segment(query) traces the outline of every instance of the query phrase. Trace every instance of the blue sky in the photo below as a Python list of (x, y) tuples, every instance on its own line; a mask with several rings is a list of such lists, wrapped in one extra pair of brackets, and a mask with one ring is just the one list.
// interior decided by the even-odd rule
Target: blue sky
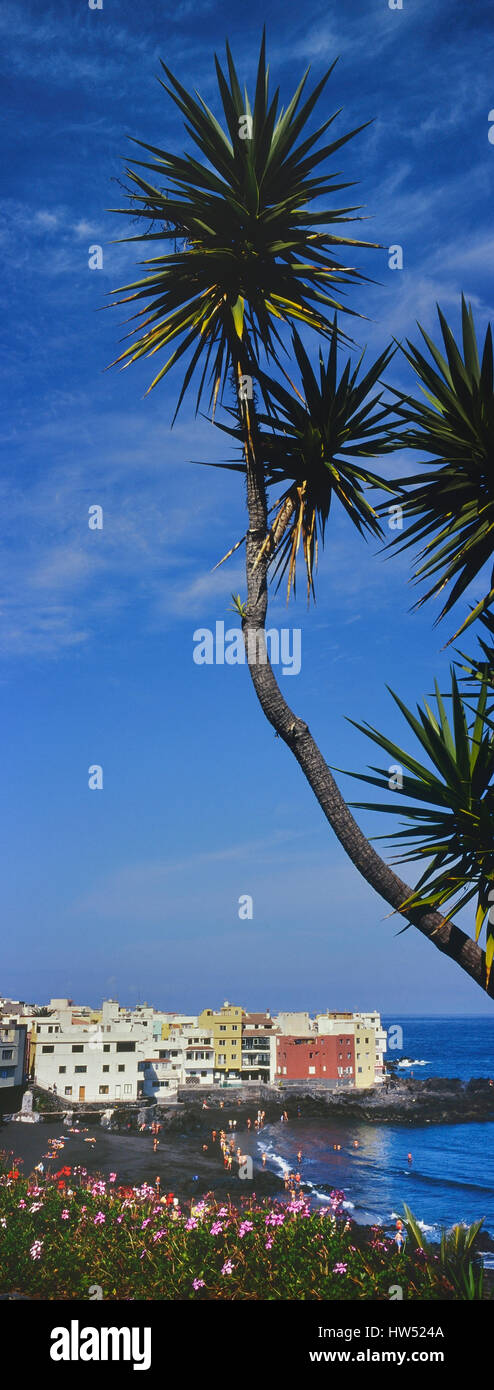
[[(487, 1011), (483, 994), (412, 929), (397, 938), (398, 923), (345, 859), (291, 756), (274, 737), (256, 703), (245, 667), (193, 664), (195, 628), (236, 623), (229, 609), (231, 591), (245, 592), (241, 558), (213, 573), (212, 566), (244, 530), (242, 486), (237, 477), (194, 466), (191, 460), (224, 457), (222, 438), (187, 405), (169, 431), (180, 378), (172, 376), (145, 400), (151, 364), (104, 372), (117, 352), (123, 311), (99, 312), (109, 290), (132, 279), (143, 248), (111, 243), (132, 229), (107, 209), (122, 201), (116, 183), (128, 158), (127, 134), (175, 149), (184, 144), (178, 115), (155, 80), (160, 58), (216, 107), (213, 55), (228, 36), (242, 77), (251, 84), (266, 7), (254, 0), (245, 8), (208, 0), (173, 5), (107, 0), (98, 12), (82, 0), (6, 5), (1, 16), (7, 142), (1, 232), (5, 325), (1, 589), (4, 845), (1, 992), (39, 1000), (63, 994), (94, 1002), (108, 995), (194, 1010), (229, 998), (254, 1007), (379, 1007), (388, 1014)], [(349, 303), (369, 316), (358, 337), (374, 355), (393, 335), (417, 339), (416, 318), (436, 335), (435, 300), (457, 329), (461, 290), (471, 301), (482, 338), (488, 321), (493, 279), (492, 182), (494, 147), (488, 140), (488, 113), (494, 107), (492, 18), (484, 0), (405, 0), (401, 12), (378, 0), (288, 6), (276, 0), (269, 7), (267, 38), (273, 78), (289, 96), (309, 62), (314, 82), (339, 54), (319, 118), (343, 105), (338, 134), (372, 117), (373, 124), (339, 153), (336, 167), (360, 183), (350, 199), (366, 206), (363, 236), (404, 247), (404, 270), (390, 271), (386, 251), (361, 254), (358, 264), (379, 283), (350, 293)], [(317, 581), (317, 607), (307, 611), (303, 591), (288, 611), (280, 594), (271, 605), (271, 624), (303, 628), (301, 674), (279, 678), (290, 701), (308, 722), (330, 763), (363, 771), (373, 749), (344, 719), (367, 720), (401, 740), (404, 727), (385, 689), (387, 682), (410, 703), (430, 693), (433, 676), (445, 677), (450, 658), (441, 648), (451, 632), (433, 627), (433, 608), (412, 614), (407, 559), (385, 561), (375, 545), (360, 541), (335, 511)], [(88, 790), (88, 767), (103, 765), (103, 792)], [(88, 529), (88, 506), (104, 507), (103, 531)], [(103, 270), (88, 270), (89, 246), (104, 246)], [(395, 359), (388, 379), (410, 385), (406, 364)], [(238, 918), (239, 895), (253, 896), (253, 920)], [(364, 829), (385, 829), (362, 814)]]

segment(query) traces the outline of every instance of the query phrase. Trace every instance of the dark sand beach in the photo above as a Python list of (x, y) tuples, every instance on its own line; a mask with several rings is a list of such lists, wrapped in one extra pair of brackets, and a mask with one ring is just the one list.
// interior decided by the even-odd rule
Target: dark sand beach
[[(107, 1178), (110, 1172), (116, 1172), (118, 1183), (136, 1185), (146, 1182), (154, 1183), (159, 1176), (162, 1191), (171, 1191), (180, 1197), (189, 1197), (212, 1190), (223, 1195), (242, 1196), (255, 1190), (259, 1196), (280, 1194), (280, 1179), (274, 1174), (261, 1168), (256, 1154), (252, 1179), (247, 1180), (238, 1178), (238, 1165), (235, 1161), (230, 1172), (225, 1169), (218, 1141), (212, 1142), (211, 1130), (216, 1124), (209, 1119), (193, 1132), (174, 1128), (160, 1130), (158, 1151), (153, 1153), (153, 1138), (152, 1133), (114, 1132), (95, 1124), (80, 1127), (80, 1133), (72, 1132), (58, 1122), (43, 1121), (33, 1124), (11, 1121), (0, 1125), (0, 1150), (5, 1150), (22, 1161), (24, 1174), (29, 1174), (40, 1161), (44, 1163), (46, 1172), (55, 1172), (64, 1165), (85, 1167), (92, 1175), (99, 1174)], [(239, 1125), (237, 1142), (245, 1154), (254, 1156), (256, 1148), (256, 1134)], [(55, 1150), (54, 1157), (46, 1157), (50, 1152), (49, 1139), (64, 1140), (64, 1147)]]

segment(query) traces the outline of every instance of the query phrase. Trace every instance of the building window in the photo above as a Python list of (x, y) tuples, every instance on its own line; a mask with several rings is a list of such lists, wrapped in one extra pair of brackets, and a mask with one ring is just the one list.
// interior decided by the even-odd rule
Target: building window
[(110, 1069), (109, 1066), (110, 1065), (103, 1065), (102, 1068), (102, 1072), (104, 1073), (108, 1073)]
[(2, 1052), (2, 1060), (8, 1060), (12, 1058), (13, 1054), (13, 1049), (3, 1049)]
[(358, 1073), (361, 1073), (362, 1071), (362, 1067), (359, 1066), (357, 1069)]
[(54, 1046), (53, 1044), (51, 1045), (43, 1045), (42, 1048), (42, 1053), (45, 1054), (54, 1053)]
[(103, 1051), (108, 1053), (110, 1050), (110, 1044), (103, 1044)]
[(313, 1066), (309, 1066), (308, 1070), (309, 1074), (310, 1075), (314, 1075), (316, 1070), (317, 1069)]
[(15, 1075), (15, 1066), (5, 1067), (0, 1068), (0, 1079), (7, 1079)]
[(124, 1072), (125, 1070), (125, 1064), (119, 1064), (117, 1069), (119, 1073), (120, 1072)]
[(65, 1074), (66, 1072), (66, 1066), (62, 1065), (58, 1067), (59, 1074)]
[(83, 1053), (84, 1049), (84, 1045), (82, 1044), (73, 1044), (72, 1047), (72, 1053)]
[(72, 1086), (66, 1086), (65, 1089), (64, 1093), (67, 1097), (72, 1095)]
[(87, 1066), (85, 1065), (78, 1065), (76, 1066), (75, 1066), (74, 1070), (76, 1074), (81, 1073), (86, 1073), (87, 1071)]
[(125, 1084), (124, 1087), (124, 1094), (131, 1094), (132, 1092), (132, 1085), (130, 1084)]
[(99, 1088), (99, 1094), (104, 1095), (105, 1095), (109, 1094), (109, 1089), (108, 1085), (100, 1085)]
[(53, 1033), (53, 1026), (48, 1026), (48, 1033)]
[(136, 1044), (133, 1042), (122, 1041), (116, 1043), (116, 1051), (121, 1053), (124, 1052), (135, 1052)]

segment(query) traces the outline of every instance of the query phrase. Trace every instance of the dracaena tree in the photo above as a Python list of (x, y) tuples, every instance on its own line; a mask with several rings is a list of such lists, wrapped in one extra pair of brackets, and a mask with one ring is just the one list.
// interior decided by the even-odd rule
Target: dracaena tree
[[(394, 350), (389, 348), (364, 372), (349, 359), (339, 372), (338, 353), (352, 342), (340, 324), (358, 310), (346, 301), (346, 289), (359, 287), (367, 277), (353, 264), (354, 249), (371, 250), (376, 244), (346, 235), (348, 224), (358, 220), (358, 206), (334, 206), (334, 195), (348, 186), (332, 168), (333, 154), (365, 127), (325, 140), (339, 112), (331, 114), (313, 131), (308, 124), (332, 73), (332, 67), (307, 96), (307, 72), (284, 110), (277, 91), (271, 95), (262, 36), (253, 101), (241, 88), (229, 46), (225, 71), (215, 57), (221, 120), (198, 95), (192, 96), (163, 63), (165, 92), (183, 115), (190, 148), (179, 154), (136, 140), (148, 158), (133, 160), (127, 171), (129, 206), (117, 210), (143, 220), (143, 230), (129, 240), (158, 243), (142, 278), (115, 291), (115, 302), (133, 308), (129, 340), (116, 360), (123, 368), (145, 356), (157, 359), (149, 391), (182, 359), (184, 368), (175, 415), (194, 379), (197, 409), (206, 390), (214, 422), (240, 445), (240, 456), (217, 466), (238, 468), (245, 476), (248, 522), (245, 537), (247, 602), (239, 601), (249, 670), (262, 710), (300, 766), (334, 832), (360, 873), (389, 904), (484, 988), (492, 992), (484, 949), (438, 910), (444, 899), (410, 888), (379, 855), (358, 826), (308, 725), (289, 708), (267, 657), (265, 635), (269, 579), (287, 578), (288, 591), (295, 588), (297, 555), (302, 544), (309, 598), (313, 590), (318, 546), (324, 544), (331, 507), (340, 506), (361, 534), (382, 535), (378, 507), (387, 483), (367, 465), (397, 446), (402, 431), (410, 447), (428, 450), (433, 431), (414, 400), (396, 393), (394, 405), (383, 390), (382, 377)], [(488, 349), (478, 376), (470, 339), (468, 372), (477, 384), (469, 393), (451, 344), (446, 344), (455, 361), (446, 371), (446, 384), (459, 406), (447, 408), (438, 390), (432, 401), (438, 442), (437, 457), (460, 469), (469, 458), (467, 432), (460, 424), (470, 408), (475, 420), (488, 388)], [(426, 481), (413, 506), (410, 480), (398, 480), (390, 489), (414, 518), (427, 515), (431, 483)], [(437, 495), (433, 524), (450, 539), (450, 475)], [(304, 327), (328, 342), (327, 357), (319, 346), (318, 376), (297, 329)], [(465, 526), (472, 525), (472, 488), (465, 498)], [(217, 420), (219, 404), (224, 403), (235, 423)], [(456, 428), (461, 438), (460, 451), (446, 447)], [(440, 832), (439, 818), (429, 829), (431, 842)], [(271, 487), (282, 493), (272, 504), (267, 501)], [(484, 749), (482, 767), (490, 765)]]

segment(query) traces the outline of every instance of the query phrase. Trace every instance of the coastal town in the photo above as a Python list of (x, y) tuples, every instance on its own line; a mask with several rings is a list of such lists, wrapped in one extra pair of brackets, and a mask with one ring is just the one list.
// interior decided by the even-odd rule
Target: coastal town
[(66, 1104), (173, 1100), (183, 1088), (244, 1087), (262, 1084), (311, 1090), (366, 1089), (382, 1082), (385, 1072), (386, 1034), (378, 1011), (360, 1012), (329, 1011), (312, 1016), (307, 1012), (251, 1012), (226, 1000), (218, 1009), (207, 1007), (196, 1015), (159, 1010), (145, 1003), (131, 1008), (107, 998), (98, 1010), (66, 998), (52, 998), (43, 1006), (0, 997), (0, 1108), (9, 1110), (8, 1093), (28, 1081), (61, 1098)]

